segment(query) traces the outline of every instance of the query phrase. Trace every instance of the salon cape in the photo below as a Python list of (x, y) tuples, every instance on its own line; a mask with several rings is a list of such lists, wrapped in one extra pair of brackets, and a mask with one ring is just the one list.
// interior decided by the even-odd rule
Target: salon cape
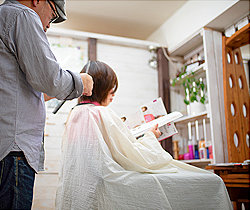
[(109, 108), (90, 104), (76, 106), (72, 111), (67, 122), (62, 144), (62, 165), (59, 177), (59, 185), (56, 198), (56, 209), (93, 209), (118, 210), (122, 209), (126, 210), (131, 209), (194, 209), (232, 209), (231, 203), (224, 184), (220, 177), (212, 173), (186, 164), (179, 161), (173, 160), (172, 156), (163, 149), (152, 132), (148, 132), (143, 137), (137, 140), (118, 116)]

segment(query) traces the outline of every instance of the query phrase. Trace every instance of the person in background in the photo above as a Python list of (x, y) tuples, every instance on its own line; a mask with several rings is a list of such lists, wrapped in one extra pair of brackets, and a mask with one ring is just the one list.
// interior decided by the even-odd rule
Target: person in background
[(81, 96), (82, 94), (90, 96), (92, 94), (93, 82), (92, 77), (86, 73), (78, 74), (72, 72), (68, 70), (62, 70), (51, 49), (45, 33), (52, 23), (59, 23), (66, 20), (65, 5), (65, 0), (6, 0), (0, 7), (0, 116), (0, 209), (31, 209), (33, 194), (33, 189), (35, 174), (38, 170), (40, 154), (45, 124), (45, 117), (44, 94), (47, 99), (54, 97), (61, 100), (64, 99), (69, 100)]

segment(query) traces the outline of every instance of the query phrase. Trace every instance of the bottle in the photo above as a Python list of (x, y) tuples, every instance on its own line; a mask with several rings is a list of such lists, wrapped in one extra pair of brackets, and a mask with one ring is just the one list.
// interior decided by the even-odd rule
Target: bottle
[(212, 145), (211, 141), (208, 141), (207, 144), (208, 145), (209, 157), (211, 159), (213, 159), (213, 152)]
[(189, 159), (194, 159), (194, 147), (191, 140), (189, 140), (188, 143), (189, 157)]
[(207, 159), (210, 159), (209, 152), (209, 148), (207, 146), (206, 149)]
[(199, 159), (199, 155), (198, 146), (197, 144), (195, 146), (194, 144), (195, 151), (194, 159), (195, 157), (195, 159)]
[(206, 159), (206, 155), (207, 157), (206, 153), (205, 144), (205, 140), (200, 140), (199, 143), (199, 155), (200, 159)]
[(205, 148), (200, 148), (199, 151), (199, 155), (200, 159), (206, 159), (206, 152)]

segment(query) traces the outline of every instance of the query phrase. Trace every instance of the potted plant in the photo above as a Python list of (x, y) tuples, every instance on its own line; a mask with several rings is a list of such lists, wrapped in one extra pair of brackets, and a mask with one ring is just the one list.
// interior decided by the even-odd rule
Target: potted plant
[(184, 88), (185, 95), (184, 102), (187, 105), (193, 106), (195, 107), (191, 108), (190, 107), (191, 111), (189, 109), (190, 114), (197, 114), (197, 112), (201, 112), (205, 110), (206, 97), (206, 93), (205, 86), (203, 79), (200, 77), (195, 76), (195, 73), (191, 71), (192, 72), (187, 73), (187, 65), (185, 65), (172, 81), (172, 86), (175, 86), (177, 82)]

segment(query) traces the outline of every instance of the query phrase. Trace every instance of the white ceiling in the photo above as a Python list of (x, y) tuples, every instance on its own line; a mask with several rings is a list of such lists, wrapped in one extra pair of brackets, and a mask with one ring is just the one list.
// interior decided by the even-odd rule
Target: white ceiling
[(64, 23), (57, 26), (90, 32), (98, 33), (121, 36), (141, 39), (145, 39), (152, 33), (172, 15), (187, 1), (184, 0), (150, 0), (144, 1), (126, 0), (128, 1), (120, 0), (107, 1), (103, 0), (99, 1), (94, 0), (90, 1), (80, 0), (67, 0), (67, 8), (68, 20)]
[[(185, 4), (187, 0), (145, 0), (147, 1), (139, 0), (115, 0), (111, 1), (101, 0), (93, 0), (89, 1), (83, 0), (67, 0), (66, 3), (67, 7), (66, 8), (68, 20), (66, 22), (54, 25), (57, 27), (61, 27), (95, 33), (106, 34), (141, 39), (145, 39), (152, 33), (172, 15), (184, 4)], [(4, 0), (0, 0), (1, 4)]]

